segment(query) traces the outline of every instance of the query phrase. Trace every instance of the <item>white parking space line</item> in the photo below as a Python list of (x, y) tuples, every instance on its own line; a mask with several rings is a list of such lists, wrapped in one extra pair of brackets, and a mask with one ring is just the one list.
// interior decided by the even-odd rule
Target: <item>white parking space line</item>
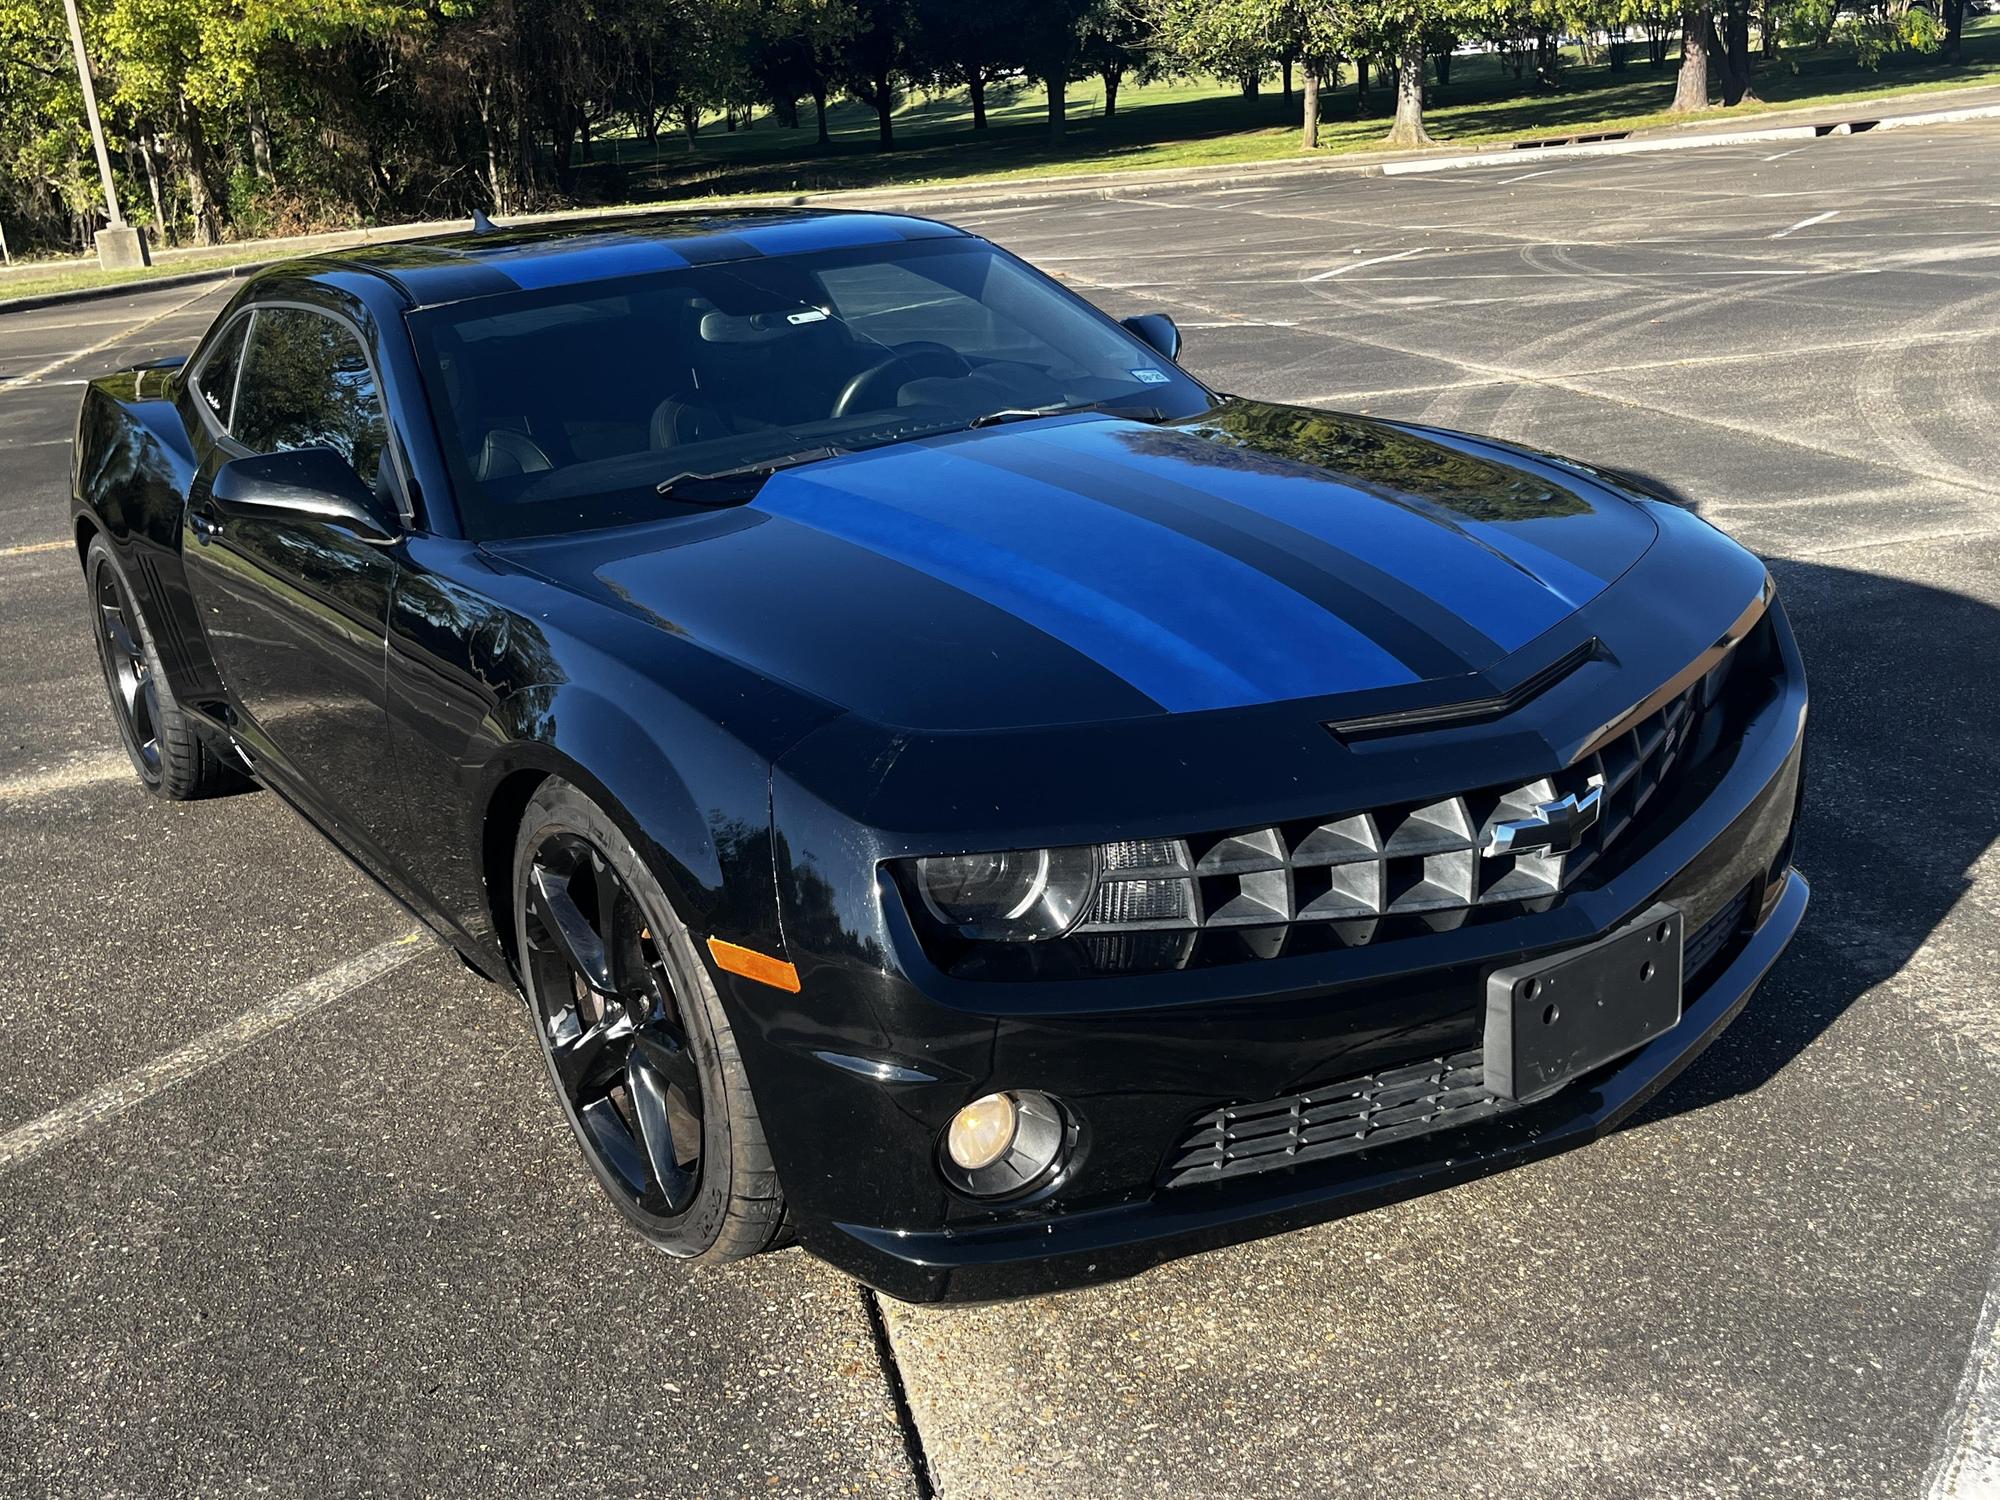
[(1425, 253), (1423, 247), (1397, 253), (1351, 261), (1303, 279), (1309, 282), (1319, 282), (1345, 274), (1351, 271), (1371, 266), (1407, 260)]
[(1503, 180), (1495, 185), (1509, 185), (1556, 173), (1563, 169), (1557, 168), (1548, 168), (1530, 172)]
[(1784, 239), (1799, 230), (1828, 221), (1838, 216), (1840, 210), (1831, 210), (1800, 221), (1768, 236), (1769, 239), (1776, 240)]
[(1796, 154), (1809, 148), (1801, 146), (1762, 157), (1764, 162), (1773, 162)]
[(53, 770), (0, 780), (0, 805), (29, 800), (104, 782), (129, 778), (133, 774), (130, 759), (122, 754), (96, 756), (77, 760)]
[(1996, 1265), (1953, 1406), (1943, 1427), (1938, 1456), (1931, 1470), (1926, 1500), (1992, 1500), (2000, 1495), (2000, 1265)]
[(216, 289), (211, 286), (204, 287), (165, 310), (133, 324), (127, 325), (89, 346), (63, 355), (23, 374), (0, 382), (0, 393), (35, 383), (65, 366), (110, 348), (173, 316)]
[(386, 975), (424, 953), (421, 930), (414, 930), (351, 958), (120, 1077), (0, 1136), (0, 1173), (115, 1120), (149, 1098), (212, 1067), (273, 1032), (330, 1005), (359, 988)]

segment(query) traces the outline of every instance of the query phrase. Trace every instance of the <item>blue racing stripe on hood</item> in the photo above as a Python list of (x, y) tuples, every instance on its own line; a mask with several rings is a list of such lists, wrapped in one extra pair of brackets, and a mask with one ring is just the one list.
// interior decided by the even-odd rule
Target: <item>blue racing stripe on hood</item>
[(1195, 711), (1311, 697), (1415, 681), (1416, 673), (1352, 627), (1272, 577), (1188, 536), (1060, 488), (955, 458), (948, 450), (908, 444), (889, 453), (836, 460), (773, 478), (754, 505), (915, 567), (1031, 624), (1072, 647), (1173, 711)]
[[(1219, 486), (1229, 506), (1244, 508), (1422, 590), (1508, 653), (1543, 633), (1601, 590), (1604, 582), (1560, 558), (1529, 546), (1533, 561), (1509, 555), (1523, 548), (1517, 529), (1498, 537), (1488, 528), (1429, 503), (1361, 489), (1342, 476), (1298, 466), (1294, 473), (1233, 470)], [(1184, 485), (1205, 471), (1173, 456), (1171, 444), (1197, 450), (1203, 439), (1167, 429), (1136, 428), (1131, 424), (1096, 423), (1067, 429), (1060, 435), (1066, 441), (1166, 482)], [(1128, 434), (1149, 434), (1134, 442)]]

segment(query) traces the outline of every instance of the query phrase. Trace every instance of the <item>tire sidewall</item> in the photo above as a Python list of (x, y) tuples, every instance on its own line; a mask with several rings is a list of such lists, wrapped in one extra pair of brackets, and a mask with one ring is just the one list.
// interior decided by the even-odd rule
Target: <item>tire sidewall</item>
[[(165, 795), (173, 768), (168, 739), (172, 701), (160, 669), (158, 654), (129, 581), (109, 545), (101, 535), (92, 538), (86, 550), (85, 565), (87, 604), (91, 612), (91, 633), (120, 740), (136, 772), (149, 790)], [(160, 720), (155, 726), (160, 752), (160, 764), (157, 772), (147, 766), (127, 712), (123, 709), (107, 634), (98, 613), (100, 580), (108, 573), (115, 583), (154, 682)]]
[[(522, 996), (543, 1064), (561, 1111), (586, 1162), (608, 1198), (647, 1240), (676, 1258), (699, 1259), (716, 1245), (731, 1203), (733, 1152), (731, 1102), (715, 1039), (715, 1025), (726, 1024), (689, 931), (619, 827), (573, 785), (552, 778), (531, 798), (516, 839), (510, 893)], [(550, 835), (560, 832), (581, 836), (609, 861), (639, 904), (660, 943), (703, 1092), (703, 1132), (700, 1179), (694, 1202), (679, 1215), (657, 1216), (644, 1211), (598, 1157), (586, 1131), (563, 1092), (532, 987), (535, 979), (528, 959), (526, 881), (533, 854)]]

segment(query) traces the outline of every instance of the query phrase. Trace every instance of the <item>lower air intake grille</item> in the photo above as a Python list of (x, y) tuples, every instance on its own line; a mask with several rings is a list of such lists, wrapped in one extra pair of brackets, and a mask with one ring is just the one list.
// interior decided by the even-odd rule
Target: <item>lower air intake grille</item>
[[(1221, 1180), (1342, 1156), (1396, 1141), (1486, 1120), (1518, 1106), (1488, 1094), (1484, 1086), (1483, 1047), (1450, 1054), (1288, 1096), (1212, 1109), (1194, 1119), (1161, 1172), (1161, 1185), (1171, 1188)], [(1751, 891), (1745, 887), (1686, 941), (1683, 970), (1690, 990), (1742, 929)]]
[(1483, 1049), (1472, 1049), (1274, 1100), (1214, 1110), (1196, 1119), (1162, 1175), (1164, 1187), (1184, 1186), (1340, 1156), (1390, 1142), (1491, 1117), (1513, 1106), (1488, 1094), (1483, 1083)]

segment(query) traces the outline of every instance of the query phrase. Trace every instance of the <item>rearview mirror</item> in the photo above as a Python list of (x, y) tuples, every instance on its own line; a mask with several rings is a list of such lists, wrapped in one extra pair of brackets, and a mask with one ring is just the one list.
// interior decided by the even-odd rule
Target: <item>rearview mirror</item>
[(1180, 331), (1171, 317), (1163, 313), (1148, 313), (1124, 318), (1121, 324), (1169, 361), (1176, 360), (1181, 346)]
[(344, 456), (329, 447), (313, 447), (235, 459), (219, 469), (210, 490), (216, 508), (228, 512), (313, 520), (337, 526), (366, 541), (387, 541), (396, 534), (396, 520)]

